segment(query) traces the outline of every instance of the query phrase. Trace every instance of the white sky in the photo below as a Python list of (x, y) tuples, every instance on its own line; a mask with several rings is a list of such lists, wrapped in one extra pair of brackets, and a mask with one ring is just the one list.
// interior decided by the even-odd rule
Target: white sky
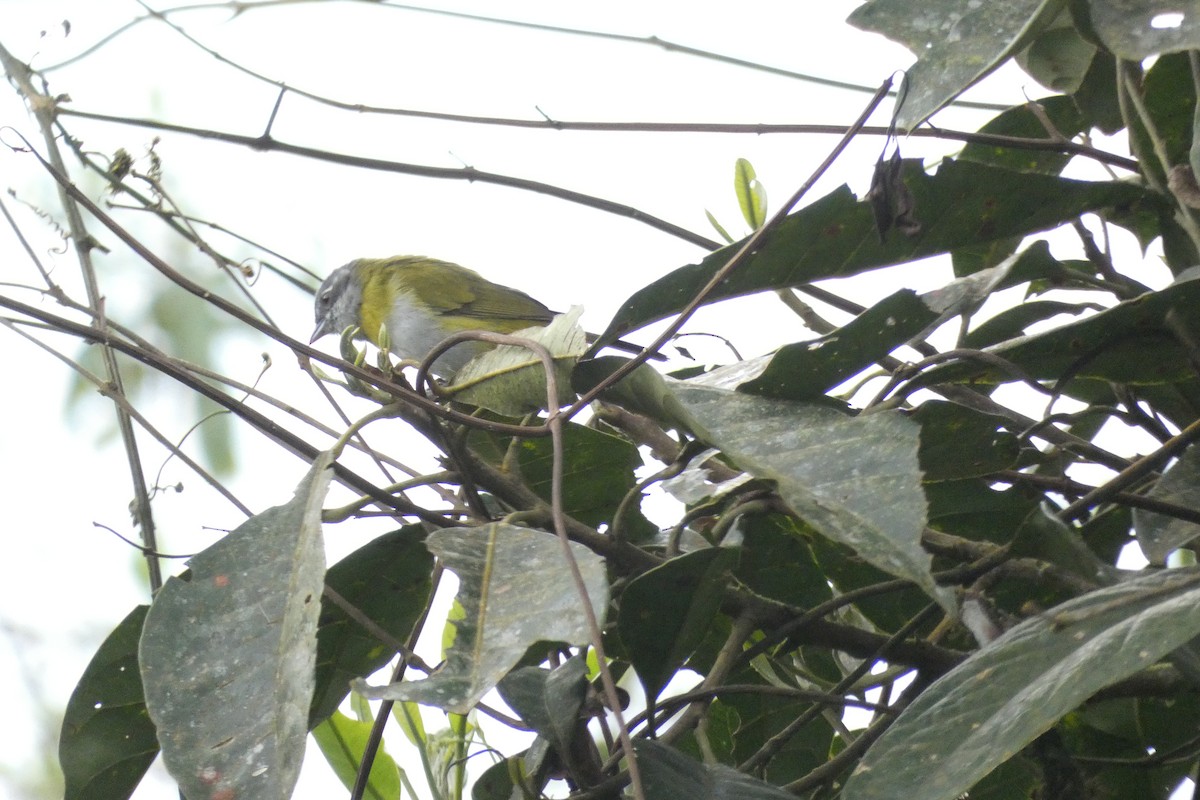
[[(224, 11), (185, 13), (171, 19), (232, 60), (301, 88), (342, 100), (469, 115), (538, 118), (537, 108), (561, 120), (850, 123), (868, 97), (640, 45), (473, 22), (364, 3), (287, 4), (230, 18)], [(702, 250), (632, 221), (543, 196), (495, 186), (367, 172), (164, 134), (158, 149), (171, 195), (191, 214), (222, 223), (323, 273), (358, 256), (423, 253), (465, 264), (494, 279), (524, 288), (556, 309), (583, 303), (587, 327), (599, 331), (627, 295), (654, 278), (704, 255)], [(8, 424), (0, 435), (0, 472), (8, 498), (6, 556), (0, 569), (0, 680), (17, 723), (0, 748), (0, 774), (17, 786), (55, 755), (56, 727), (42, 740), (27, 737), (23, 722), (61, 708), (100, 639), (146, 594), (136, 556), (93, 522), (136, 536), (127, 512), (130, 490), (120, 449), (97, 435), (111, 424), (112, 406), (96, 396), (65, 426), (61, 401), (68, 385), (65, 368), (1, 328), (8, 380)], [(835, 141), (832, 137), (551, 132), (369, 116), (331, 110), (289, 95), (273, 130), (284, 141), (426, 165), (477, 169), (539, 180), (630, 205), (716, 239), (703, 214), (710, 209), (735, 236), (744, 232), (732, 188), (733, 162), (750, 158), (776, 207), (805, 179)], [(452, 8), (576, 28), (659, 38), (762, 63), (873, 87), (912, 59), (901, 47), (840, 22), (857, 3), (764, 0), (753, 3), (455, 3)], [(212, 60), (161, 24), (138, 25), (80, 64), (50, 74), (52, 92), (70, 94), (74, 109), (144, 117), (250, 135), (261, 133), (276, 91)], [(73, 55), (140, 13), (136, 3), (8, 0), (0, 8), (0, 43), (41, 67)], [(164, 483), (184, 482), (186, 490), (155, 501), (165, 551), (194, 552), (242, 517), (175, 461), (165, 469)], [(776, 300), (738, 300), (699, 314), (690, 329), (720, 331), (751, 356), (807, 334)], [(229, 484), (256, 511), (285, 500), (307, 467), (248, 432), (236, 439), (241, 471)], [(254, 334), (222, 339), (220, 369), (252, 383), (265, 350), (275, 361), (261, 387), (320, 413), (320, 401), (285, 350)], [(119, 248), (97, 259), (113, 316), (137, 309), (151, 272)], [(255, 290), (286, 330), (303, 339), (311, 329), (310, 298), (279, 282), (266, 279)], [(154, 132), (66, 118), (66, 125), (94, 151), (143, 153)], [(861, 195), (883, 142), (868, 138), (855, 144), (808, 198), (814, 200), (845, 181)], [(61, 218), (31, 157), (5, 151), (0, 156), (4, 187)], [(31, 212), (5, 197), (59, 280), (77, 290), (72, 254), (50, 254), (54, 236)], [(971, 93), (974, 98), (1011, 103), (1046, 94), (1019, 72), (1008, 70)], [(178, 438), (197, 420), (179, 413), (185, 394), (170, 387), (144, 405), (165, 431)], [(37, 285), (36, 275), (7, 228), (0, 230), (0, 281)], [(12, 90), (0, 94), (0, 138), (11, 146), (18, 130), (42, 149), (40, 138)], [(296, 798), (337, 797), (342, 790), (318, 757), (310, 757)], [(149, 241), (175, 262), (206, 270), (204, 259), (157, 232)], [(907, 285), (923, 291), (947, 280), (945, 267), (926, 265), (908, 272)], [(369, 531), (349, 533), (331, 530), (331, 561), (368, 540)], [(854, 299), (869, 304), (897, 287), (861, 280), (851, 285)], [(974, 130), (988, 117), (984, 112), (950, 112), (940, 123)], [(925, 139), (904, 143), (906, 157), (954, 150)], [(144, 457), (153, 475), (164, 453), (148, 443)], [(146, 783), (137, 798), (162, 797), (166, 783)], [(71, 354), (76, 344), (46, 337)]]

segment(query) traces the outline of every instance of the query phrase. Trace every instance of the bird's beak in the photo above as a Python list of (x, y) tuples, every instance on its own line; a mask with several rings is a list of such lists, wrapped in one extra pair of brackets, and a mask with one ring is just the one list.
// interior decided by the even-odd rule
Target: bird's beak
[(310, 345), (327, 333), (326, 326), (327, 318), (322, 318), (317, 324), (310, 338), (309, 343)]

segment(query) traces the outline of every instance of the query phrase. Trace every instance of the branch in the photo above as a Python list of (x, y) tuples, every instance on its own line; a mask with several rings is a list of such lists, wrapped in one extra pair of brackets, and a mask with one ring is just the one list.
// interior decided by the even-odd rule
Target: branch
[(372, 170), (432, 178), (486, 183), (514, 188), (546, 195), (634, 220), (708, 250), (717, 250), (720, 246), (717, 242), (627, 205), (564, 188), (532, 180), (478, 170), (473, 167), (449, 168), (414, 164), (342, 153), (288, 143), (274, 138), (267, 134), (255, 137), (150, 120), (116, 116), (59, 108), (56, 112), (61, 115), (189, 135), (242, 146), (264, 152), (280, 152), (315, 160)]

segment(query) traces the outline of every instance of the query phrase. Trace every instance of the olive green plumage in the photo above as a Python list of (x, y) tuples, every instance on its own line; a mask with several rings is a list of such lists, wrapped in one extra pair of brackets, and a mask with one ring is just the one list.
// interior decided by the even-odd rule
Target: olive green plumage
[[(382, 259), (358, 259), (338, 268), (320, 285), (315, 298), (316, 327), (310, 342), (330, 333), (339, 334), (349, 326), (359, 327), (363, 336), (379, 347), (381, 326), (386, 326), (389, 350), (400, 358), (421, 360), (442, 340), (458, 331), (481, 330), (505, 333), (548, 324), (554, 315), (546, 306), (520, 291), (487, 280), (475, 272), (455, 264), (421, 256), (399, 256)], [(488, 345), (471, 342), (457, 345), (434, 362), (433, 371), (448, 379)]]

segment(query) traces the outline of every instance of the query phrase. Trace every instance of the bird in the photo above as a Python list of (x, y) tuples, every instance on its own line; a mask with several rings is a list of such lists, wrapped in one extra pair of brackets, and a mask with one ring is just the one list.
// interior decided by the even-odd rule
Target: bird
[[(328, 334), (341, 334), (347, 327), (358, 326), (362, 336), (378, 347), (384, 342), (380, 332), (386, 327), (386, 347), (400, 359), (422, 360), (441, 341), (459, 331), (478, 330), (509, 334), (522, 329), (547, 325), (556, 314), (540, 302), (521, 291), (488, 280), (476, 272), (456, 264), (424, 256), (406, 255), (383, 258), (360, 258), (337, 268), (322, 282), (314, 297), (315, 325), (309, 344)], [(468, 361), (492, 345), (475, 341), (459, 343), (432, 362), (431, 372), (449, 381)]]

